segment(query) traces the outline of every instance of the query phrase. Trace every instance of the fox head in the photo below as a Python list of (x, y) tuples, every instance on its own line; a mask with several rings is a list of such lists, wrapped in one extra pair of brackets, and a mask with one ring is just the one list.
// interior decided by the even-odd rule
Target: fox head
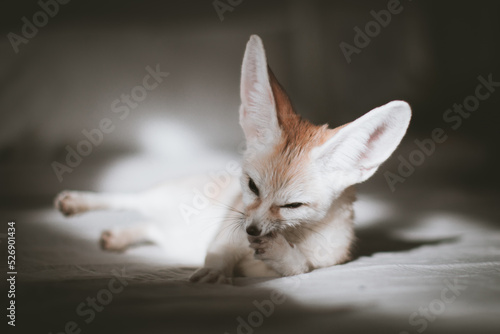
[(402, 101), (394, 101), (372, 110), (355, 121), (330, 130), (327, 125), (316, 126), (303, 119), (295, 113), (288, 96), (277, 80), (268, 66), (262, 41), (258, 36), (252, 35), (247, 45), (242, 65), (240, 123), (245, 135), (247, 147), (243, 160), (241, 181), (245, 218), (245, 228), (248, 234), (256, 236), (320, 221), (324, 218), (335, 199), (339, 197), (347, 187), (364, 181), (373, 175), (381, 164), (393, 153), (405, 134), (411, 117), (410, 105)]

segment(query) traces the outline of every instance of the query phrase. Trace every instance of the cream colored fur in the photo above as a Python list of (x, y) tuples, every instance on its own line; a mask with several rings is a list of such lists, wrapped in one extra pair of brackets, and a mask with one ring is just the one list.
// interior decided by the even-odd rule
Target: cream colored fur
[(353, 186), (368, 179), (393, 152), (405, 134), (411, 115), (410, 107), (404, 101), (394, 101), (371, 111), (353, 122), (333, 130), (312, 125), (295, 114), (287, 97), (268, 68), (262, 41), (255, 35), (248, 42), (242, 66), (240, 122), (247, 141), (247, 150), (243, 159), (241, 176), (230, 180), (219, 196), (211, 199), (210, 205), (187, 224), (179, 212), (179, 205), (193, 197), (191, 189), (202, 186), (211, 180), (203, 176), (167, 183), (151, 190), (134, 194), (102, 194), (83, 192), (64, 192), (58, 195), (55, 202), (57, 208), (67, 216), (92, 210), (123, 209), (137, 210), (151, 217), (151, 221), (130, 228), (104, 231), (101, 237), (101, 246), (107, 250), (122, 251), (131, 245), (143, 242), (153, 242), (161, 244), (171, 256), (191, 254), (193, 262), (205, 257), (204, 266), (192, 275), (191, 282), (228, 283), (234, 275), (253, 276), (286, 276), (299, 274), (345, 262), (349, 259), (354, 236), (353, 228), (355, 192)]

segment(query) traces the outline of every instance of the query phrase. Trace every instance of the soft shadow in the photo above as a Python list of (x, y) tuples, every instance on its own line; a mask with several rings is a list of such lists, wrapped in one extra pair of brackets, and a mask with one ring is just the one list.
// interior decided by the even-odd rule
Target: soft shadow
[(357, 240), (353, 250), (353, 260), (357, 259), (364, 256), (371, 256), (377, 253), (386, 252), (402, 252), (407, 251), (428, 245), (439, 245), (439, 244), (455, 242), (460, 238), (458, 237), (452, 237), (433, 239), (407, 239), (400, 236), (396, 236), (392, 231), (379, 227), (372, 227), (356, 230), (356, 234)]

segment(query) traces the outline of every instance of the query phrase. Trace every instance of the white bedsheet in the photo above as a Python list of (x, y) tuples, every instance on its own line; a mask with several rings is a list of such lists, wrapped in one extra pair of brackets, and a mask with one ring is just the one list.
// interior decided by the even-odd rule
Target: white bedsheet
[[(137, 214), (122, 212), (96, 212), (68, 220), (51, 208), (8, 212), (17, 221), (20, 284), (18, 324), (54, 332), (63, 331), (67, 321), (74, 321), (83, 332), (199, 333), (336, 333), (377, 331), (387, 333), (498, 333), (500, 326), (500, 233), (488, 218), (487, 212), (473, 216), (466, 214), (469, 209), (480, 210), (487, 199), (454, 191), (457, 211), (453, 212), (445, 208), (433, 209), (433, 204), (440, 196), (449, 197), (449, 191), (435, 192), (415, 204), (413, 194), (419, 194), (419, 189), (402, 189), (397, 196), (389, 196), (394, 202), (379, 197), (367, 187), (357, 203), (357, 231), (359, 238), (356, 258), (349, 263), (294, 277), (267, 280), (261, 279), (236, 278), (233, 286), (193, 285), (186, 281), (194, 269), (168, 258), (157, 246), (151, 245), (131, 249), (122, 254), (101, 252), (97, 241), (100, 231), (116, 224), (127, 224), (138, 219)], [(75, 310), (88, 297), (95, 297), (106, 287), (113, 276), (112, 271), (121, 272), (128, 285), (88, 323)]]

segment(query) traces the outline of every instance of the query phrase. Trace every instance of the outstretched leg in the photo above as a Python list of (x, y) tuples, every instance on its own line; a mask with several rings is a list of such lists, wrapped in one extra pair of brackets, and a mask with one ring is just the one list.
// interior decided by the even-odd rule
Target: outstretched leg
[(70, 216), (88, 211), (101, 210), (139, 210), (140, 198), (140, 194), (118, 194), (100, 193), (77, 191), (62, 191), (55, 199), (55, 207), (66, 216)]
[(121, 228), (115, 228), (110, 230), (106, 230), (102, 232), (100, 240), (101, 247), (105, 250), (112, 251), (122, 251), (131, 246), (146, 243), (153, 243), (161, 245), (164, 241), (162, 233), (154, 223), (148, 223), (150, 222), (131, 227)]

